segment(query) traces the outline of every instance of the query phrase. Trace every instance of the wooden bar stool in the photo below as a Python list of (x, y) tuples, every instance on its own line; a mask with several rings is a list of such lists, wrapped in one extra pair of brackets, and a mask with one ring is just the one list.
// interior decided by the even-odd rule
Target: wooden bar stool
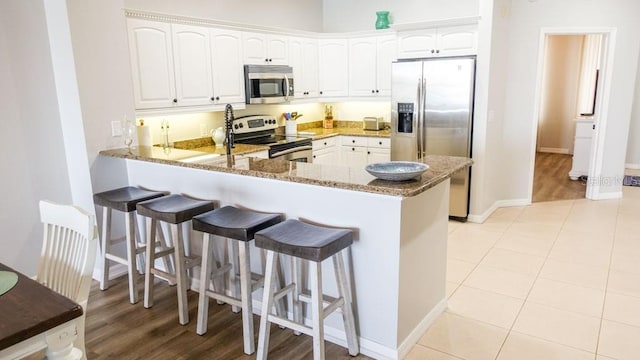
[[(252, 283), (252, 275), (250, 267), (250, 257), (249, 246), (256, 232), (278, 223), (282, 221), (280, 214), (263, 213), (227, 206), (194, 217), (192, 223), (193, 229), (205, 233), (203, 240), (202, 257), (198, 309), (197, 333), (203, 336), (207, 331), (209, 297), (237, 306), (241, 306), (242, 311), (244, 351), (247, 355), (255, 352), (255, 348), (252, 303), (252, 292), (262, 286), (261, 278)], [(223, 264), (218, 268), (214, 269), (214, 247), (212, 235), (220, 236), (228, 239), (229, 263)], [(233, 292), (231, 296), (227, 295), (224, 288), (214, 280), (214, 288), (210, 287), (211, 279), (221, 277), (226, 274), (229, 280), (228, 287)], [(235, 278), (236, 270), (234, 265), (239, 263), (239, 285)], [(238, 284), (240, 289), (238, 295)]]
[[(150, 235), (147, 241), (145, 281), (144, 304), (145, 308), (153, 307), (153, 298), (154, 274), (177, 283), (178, 307), (180, 324), (184, 325), (189, 322), (187, 295), (190, 280), (186, 270), (200, 263), (199, 258), (195, 258), (185, 255), (185, 241), (183, 237), (184, 223), (189, 221), (195, 216), (215, 209), (214, 202), (195, 199), (182, 195), (173, 194), (164, 197), (137, 203), (137, 212), (141, 215), (152, 219)], [(157, 248), (151, 245), (155, 242), (156, 228), (159, 221), (169, 224), (171, 242), (172, 246)], [(155, 267), (155, 259), (173, 255), (176, 272), (172, 273)], [(186, 242), (190, 241), (187, 236)]]
[[(312, 336), (314, 359), (324, 359), (324, 318), (341, 307), (349, 354), (355, 357), (359, 352), (350, 290), (347, 280), (347, 276), (341, 251), (353, 243), (353, 234), (352, 230), (322, 227), (301, 222), (297, 220), (287, 220), (255, 234), (256, 246), (267, 250), (267, 258), (258, 345), (257, 359), (267, 359), (269, 344), (269, 323), (275, 323)], [(271, 313), (273, 301), (280, 296), (280, 292), (290, 291), (289, 285), (276, 294), (272, 285), (274, 278), (278, 253), (289, 255), (294, 258), (293, 291), (294, 317), (293, 321)], [(338, 298), (332, 298), (322, 293), (322, 285), (321, 262), (332, 256), (338, 291)], [(304, 260), (308, 262), (311, 276), (310, 283), (310, 297), (305, 288), (301, 289), (300, 267), (297, 260)], [(301, 315), (300, 300), (311, 304), (312, 327), (306, 326)], [(324, 301), (330, 302), (325, 308)]]
[[(127, 266), (129, 285), (129, 293), (130, 301), (133, 305), (139, 301), (137, 285), (137, 276), (138, 264), (135, 258), (145, 251), (145, 245), (140, 236), (137, 225), (136, 216), (136, 204), (140, 202), (164, 196), (166, 193), (147, 190), (135, 187), (128, 186), (94, 194), (93, 198), (95, 206), (103, 206), (103, 215), (102, 228), (100, 232), (100, 236), (102, 265), (102, 272), (100, 280), (100, 289), (104, 290), (108, 289), (109, 272), (109, 261), (119, 263)], [(111, 237), (112, 225), (111, 219), (113, 209), (125, 213), (125, 226), (126, 258), (118, 256), (109, 251), (113, 241)], [(143, 266), (138, 269), (142, 272)]]

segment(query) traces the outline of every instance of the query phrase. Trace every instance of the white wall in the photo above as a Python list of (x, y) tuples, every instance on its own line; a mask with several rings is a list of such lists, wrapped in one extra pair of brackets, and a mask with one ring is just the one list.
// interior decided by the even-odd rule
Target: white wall
[(0, 116), (2, 120), (4, 137), (0, 143), (2, 174), (0, 185), (4, 190), (3, 205), (0, 209), (0, 226), (3, 230), (3, 235), (0, 239), (0, 262), (30, 275), (35, 274), (42, 240), (42, 226), (39, 220), (38, 202), (41, 198), (63, 203), (70, 203), (72, 199), (60, 119), (44, 9), (42, 1), (0, 1)]
[(509, 41), (504, 135), (504, 158), (503, 169), (500, 176), (509, 175), (500, 195), (504, 199), (528, 199), (530, 192), (530, 166), (532, 159), (534, 109), (540, 30), (544, 27), (612, 27), (617, 29), (614, 51), (615, 58), (611, 80), (611, 96), (608, 113), (604, 114), (608, 119), (604, 147), (604, 162), (602, 170), (603, 182), (601, 192), (616, 194), (621, 190), (621, 184), (615, 180), (623, 174), (632, 101), (638, 63), (638, 49), (640, 45), (640, 24), (634, 15), (640, 13), (640, 2), (628, 0), (614, 0), (605, 2), (576, 0), (557, 1), (547, 0), (540, 0), (535, 2), (523, 1), (512, 1), (512, 16), (509, 28), (510, 37)]
[(376, 12), (383, 10), (390, 11), (389, 19), (391, 24), (418, 22), (470, 16), (477, 16), (479, 12), (478, 0), (398, 0), (394, 1), (382, 0), (323, 0), (323, 31), (328, 32), (343, 32), (365, 30), (375, 30)]
[(544, 63), (544, 70), (538, 127), (538, 151), (547, 152), (573, 153), (573, 139), (575, 131), (575, 124), (577, 100), (582, 53), (583, 35), (554, 35), (547, 37), (545, 48)]
[(230, 1), (226, 0), (186, 0), (182, 1), (168, 0), (125, 0), (124, 4), (129, 9), (145, 10), (171, 14), (220, 20), (288, 29), (296, 29), (310, 31), (322, 31), (322, 0), (273, 0), (269, 1), (245, 0)]
[(629, 138), (627, 150), (626, 163), (626, 167), (632, 167), (636, 169), (640, 169), (640, 56), (638, 62), (638, 71), (636, 77), (636, 83), (634, 100), (629, 131)]

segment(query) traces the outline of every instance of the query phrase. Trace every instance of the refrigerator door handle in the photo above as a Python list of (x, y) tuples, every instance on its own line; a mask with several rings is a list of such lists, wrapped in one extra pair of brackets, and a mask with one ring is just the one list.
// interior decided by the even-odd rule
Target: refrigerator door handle
[(427, 89), (426, 78), (423, 78), (422, 81), (422, 100), (421, 98), (422, 107), (420, 110), (421, 114), (420, 116), (422, 125), (420, 131), (421, 129), (422, 145), (422, 152), (421, 157), (425, 157), (427, 150), (427, 146), (426, 142), (427, 136), (426, 132), (427, 130), (427, 116), (426, 111)]
[(421, 159), (423, 151), (422, 146), (423, 141), (422, 138), (421, 124), (422, 124), (421, 114), (422, 98), (422, 79), (418, 77), (417, 92), (417, 101), (415, 113), (415, 129), (417, 145), (417, 150), (416, 159)]

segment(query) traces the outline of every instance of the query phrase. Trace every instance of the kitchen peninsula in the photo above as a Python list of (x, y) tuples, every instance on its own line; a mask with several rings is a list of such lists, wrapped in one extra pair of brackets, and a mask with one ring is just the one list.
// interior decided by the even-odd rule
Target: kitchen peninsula
[[(288, 218), (297, 218), (331, 226), (353, 228), (356, 235), (347, 264), (352, 274), (351, 285), (354, 290), (354, 306), (362, 353), (380, 359), (399, 359), (404, 357), (426, 329), (446, 306), (445, 284), (449, 191), (449, 178), (451, 174), (471, 165), (471, 159), (445, 156), (429, 156), (422, 160), (431, 167), (420, 178), (403, 182), (390, 182), (374, 178), (361, 168), (293, 162), (253, 157), (249, 154), (225, 156), (199, 151), (154, 147), (105, 150), (99, 153), (113, 161), (126, 161), (130, 185), (162, 190), (218, 201), (220, 206), (234, 205), (261, 211), (282, 213)], [(341, 319), (334, 314), (325, 319), (326, 339), (345, 346)], [(324, 285), (326, 293), (336, 294), (335, 282), (327, 276)], [(194, 236), (192, 249), (196, 252), (200, 250), (199, 238)], [(254, 256), (253, 271), (260, 269), (259, 256)], [(327, 262), (325, 272), (332, 273), (331, 264)], [(254, 312), (258, 313), (260, 302), (254, 302)]]

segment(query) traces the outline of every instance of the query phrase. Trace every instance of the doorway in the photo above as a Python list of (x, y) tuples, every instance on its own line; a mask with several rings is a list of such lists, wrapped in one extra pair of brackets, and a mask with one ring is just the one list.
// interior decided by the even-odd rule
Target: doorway
[(602, 148), (606, 118), (600, 115), (607, 113), (610, 70), (606, 65), (612, 63), (610, 48), (613, 36), (611, 29), (573, 29), (569, 30), (549, 29), (542, 29), (540, 41), (534, 119), (530, 181), (530, 202), (583, 198), (597, 198), (599, 190), (597, 182), (589, 182), (588, 178), (600, 173), (602, 158)]

